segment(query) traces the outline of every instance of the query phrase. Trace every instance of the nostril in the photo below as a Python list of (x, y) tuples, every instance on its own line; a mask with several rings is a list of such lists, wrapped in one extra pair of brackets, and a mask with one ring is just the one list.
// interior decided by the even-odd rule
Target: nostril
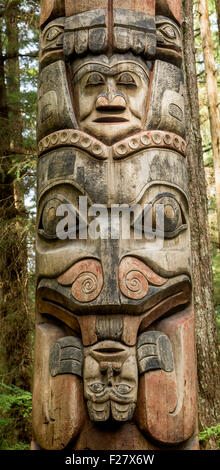
[(111, 112), (118, 113), (122, 113), (126, 108), (126, 102), (123, 96), (119, 95), (115, 95), (112, 100), (108, 95), (108, 99), (106, 96), (99, 96), (96, 102), (96, 110), (101, 112), (104, 113), (113, 113)]

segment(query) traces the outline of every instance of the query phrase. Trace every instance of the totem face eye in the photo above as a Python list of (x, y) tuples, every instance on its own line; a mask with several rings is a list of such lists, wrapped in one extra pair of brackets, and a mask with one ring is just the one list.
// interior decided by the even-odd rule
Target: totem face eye
[(94, 72), (89, 75), (89, 76), (86, 83), (86, 87), (89, 86), (96, 86), (101, 84), (105, 84), (105, 80), (103, 76), (99, 73), (98, 72)]
[(46, 238), (50, 239), (57, 238), (56, 231), (57, 224), (61, 218), (56, 216), (57, 209), (62, 203), (63, 205), (63, 201), (59, 198), (54, 197), (46, 202), (46, 204), (44, 205), (41, 217), (39, 228), (39, 233)]
[(136, 87), (137, 86), (135, 81), (131, 73), (127, 72), (122, 72), (117, 78), (117, 84), (119, 85), (132, 86)]
[[(166, 193), (163, 195), (159, 195), (156, 200), (152, 206), (152, 230), (164, 230), (164, 238), (172, 238), (176, 236), (183, 230), (187, 228), (184, 216), (181, 208), (179, 204), (175, 198), (170, 193)], [(160, 205), (161, 210), (156, 206)]]
[(143, 232), (144, 231), (145, 235), (157, 235), (165, 239), (170, 239), (176, 237), (179, 233), (187, 228), (187, 225), (185, 219), (184, 214), (180, 205), (174, 196), (170, 193), (162, 193), (157, 196), (151, 203), (145, 205), (144, 209), (138, 217), (132, 224), (132, 226), (135, 230)]
[(105, 384), (98, 382), (93, 384), (92, 384), (89, 386), (92, 392), (96, 394), (99, 393), (103, 392), (104, 388), (105, 388)]
[(118, 393), (124, 395), (122, 394), (127, 394), (131, 391), (132, 387), (126, 384), (122, 383), (123, 384), (116, 385), (115, 387)]
[(170, 39), (175, 39), (176, 37), (176, 33), (174, 29), (171, 25), (167, 25), (162, 27), (161, 26), (160, 31), (163, 33)]
[[(39, 223), (38, 230), (39, 235), (47, 239), (55, 239), (76, 238), (76, 234), (79, 228), (79, 218), (75, 210), (72, 205), (67, 202), (62, 196), (55, 196), (46, 201), (42, 210)], [(68, 237), (63, 236), (63, 232), (59, 237), (59, 228), (58, 223), (63, 220), (68, 215), (68, 223), (66, 228), (65, 226), (65, 222), (62, 228), (65, 233), (65, 228), (74, 235)]]
[(61, 29), (55, 26), (54, 26), (48, 30), (45, 37), (46, 41), (53, 41), (62, 31)]

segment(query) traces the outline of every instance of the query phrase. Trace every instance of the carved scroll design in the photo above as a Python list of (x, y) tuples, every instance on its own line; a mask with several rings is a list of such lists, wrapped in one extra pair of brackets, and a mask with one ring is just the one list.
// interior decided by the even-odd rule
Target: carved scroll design
[(126, 257), (120, 263), (118, 276), (119, 278), (119, 287), (122, 292), (125, 296), (129, 298), (138, 300), (143, 298), (148, 294), (149, 283), (152, 285), (160, 286), (166, 283), (167, 279), (161, 277), (156, 274), (145, 264), (139, 260), (132, 257)]
[(89, 302), (95, 299), (100, 293), (102, 289), (103, 283), (103, 279), (102, 268), (100, 262), (93, 260), (85, 260), (77, 263), (66, 272), (58, 278), (58, 283), (62, 285), (72, 285), (71, 290), (73, 297), (80, 302)]

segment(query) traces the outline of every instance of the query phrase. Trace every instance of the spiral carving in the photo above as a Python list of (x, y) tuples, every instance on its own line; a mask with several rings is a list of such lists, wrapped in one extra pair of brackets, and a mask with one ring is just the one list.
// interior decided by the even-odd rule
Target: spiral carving
[(81, 274), (80, 274), (76, 279), (72, 285), (72, 290), (71, 288), (72, 295), (75, 299), (81, 302), (88, 302), (94, 300), (98, 295), (100, 291), (100, 288), (98, 280), (96, 276), (91, 272), (86, 272)]
[(58, 282), (62, 285), (72, 285), (71, 290), (72, 295), (77, 301), (82, 302), (89, 302), (95, 300), (100, 293), (102, 289), (103, 285), (103, 277), (101, 264), (99, 261), (92, 259), (87, 259), (79, 262), (72, 266), (71, 268), (58, 278)]
[(122, 293), (127, 297), (131, 299), (138, 300), (142, 299), (147, 295), (149, 287), (149, 281), (152, 285), (156, 285), (158, 286), (163, 285), (166, 281), (166, 279), (159, 276), (150, 269), (146, 264), (134, 257), (128, 256), (122, 260), (119, 266), (118, 278), (119, 282), (119, 287)]
[[(97, 278), (93, 273), (89, 272), (88, 273), (84, 273), (79, 276), (78, 280), (81, 285), (82, 292), (87, 295), (92, 293), (93, 292), (97, 289)], [(73, 286), (76, 284), (74, 282)], [(76, 280), (75, 282), (77, 282)], [(73, 287), (71, 288), (73, 289)]]
[(121, 279), (120, 288), (121, 290), (125, 296), (137, 300), (143, 298), (146, 294), (147, 296), (148, 288), (148, 282), (146, 278), (142, 272), (135, 270), (131, 270), (126, 274), (124, 275), (122, 281)]

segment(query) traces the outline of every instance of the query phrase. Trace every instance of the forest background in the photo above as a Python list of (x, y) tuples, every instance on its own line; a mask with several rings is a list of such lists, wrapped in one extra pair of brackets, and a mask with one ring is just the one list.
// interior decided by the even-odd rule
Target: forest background
[[(31, 401), (34, 337), (35, 257), (36, 179), (37, 152), (36, 145), (36, 120), (40, 0), (0, 0), (0, 449), (23, 450), (29, 449), (31, 438)], [(191, 203), (191, 219), (194, 283), (198, 369), (199, 437), (201, 449), (216, 449), (220, 447), (219, 392), (220, 296), (220, 129), (219, 106), (220, 72), (220, 0), (183, 0), (183, 40), (185, 52), (185, 74), (187, 90), (188, 153), (189, 171), (192, 198)]]

